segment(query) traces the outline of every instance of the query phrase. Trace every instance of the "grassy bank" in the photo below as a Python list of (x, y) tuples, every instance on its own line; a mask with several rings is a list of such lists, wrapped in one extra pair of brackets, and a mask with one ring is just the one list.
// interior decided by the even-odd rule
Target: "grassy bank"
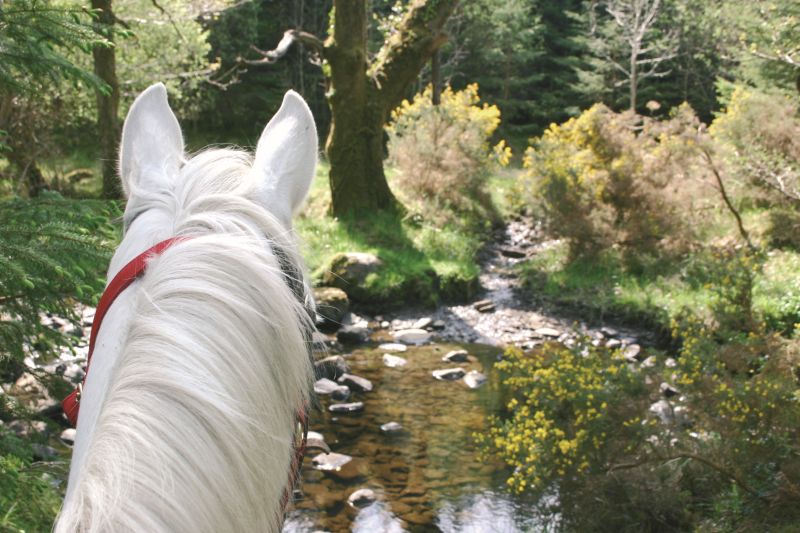
[(744, 275), (752, 279), (752, 310), (768, 329), (790, 336), (800, 319), (800, 283), (796, 274), (800, 271), (800, 252), (788, 249), (771, 249), (756, 256), (750, 265), (739, 264), (712, 242), (681, 257), (652, 259), (640, 258), (633, 268), (619, 249), (605, 250), (595, 258), (569, 260), (567, 243), (557, 242), (518, 267), (525, 284), (535, 297), (544, 303), (566, 309), (590, 320), (614, 319), (634, 326), (653, 328), (669, 333), (672, 321), (691, 314), (707, 321), (713, 320), (725, 298), (724, 291)]
[[(330, 194), (328, 184), (328, 165), (323, 162), (319, 166), (306, 207), (296, 222), (296, 227), (303, 244), (303, 254), (315, 279), (320, 279), (333, 257), (342, 252), (367, 252), (377, 256), (384, 262), (380, 273), (367, 279), (365, 288), (370, 295), (369, 304), (385, 306), (416, 305), (432, 305), (439, 301), (462, 301), (474, 295), (478, 287), (479, 267), (476, 260), (477, 253), (489, 235), (494, 223), (501, 218), (494, 212), (485, 216), (461, 215), (443, 221), (430, 216), (410, 199), (402, 197), (402, 191), (397, 193), (408, 210), (400, 216), (382, 212), (365, 219), (340, 220), (329, 216)], [(514, 177), (509, 174), (499, 174), (491, 177), (489, 189), (496, 192), (509, 189)], [(387, 173), (391, 188), (396, 191), (394, 172), (390, 169)]]

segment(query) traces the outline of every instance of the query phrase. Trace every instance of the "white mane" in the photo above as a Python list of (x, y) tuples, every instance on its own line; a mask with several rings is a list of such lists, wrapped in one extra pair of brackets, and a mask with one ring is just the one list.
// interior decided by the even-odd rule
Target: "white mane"
[(72, 473), (66, 499), (55, 528), (56, 532), (98, 531), (176, 532), (279, 531), (283, 512), (281, 501), (289, 479), (298, 408), (308, 400), (312, 377), (308, 338), (311, 328), (309, 291), (290, 229), (263, 206), (262, 182), (247, 153), (217, 149), (200, 153), (184, 164), (170, 186), (147, 192), (130, 188), (131, 199), (126, 212), (127, 221), (145, 212), (151, 220), (172, 220), (170, 235), (191, 236), (151, 260), (143, 277), (131, 286), (131, 317), (124, 335), (124, 346), (113, 366), (96, 419)]

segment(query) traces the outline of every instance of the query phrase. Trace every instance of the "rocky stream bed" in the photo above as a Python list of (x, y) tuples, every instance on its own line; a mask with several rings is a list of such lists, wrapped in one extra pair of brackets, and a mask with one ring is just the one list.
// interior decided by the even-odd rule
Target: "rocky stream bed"
[[(320, 401), (310, 420), (309, 451), (302, 466), (302, 480), (284, 530), (288, 532), (337, 531), (500, 531), (505, 532), (542, 530), (558, 521), (547, 512), (548, 501), (535, 502), (510, 495), (504, 488), (508, 472), (503, 465), (481, 457), (472, 437), (489, 429), (489, 418), (503, 407), (492, 364), (502, 357), (503, 345), (516, 345), (528, 351), (549, 340), (572, 344), (577, 334), (590, 335), (595, 343), (621, 348), (631, 361), (643, 361), (650, 338), (647, 334), (602, 324), (587, 325), (542, 312), (521, 294), (513, 266), (549, 244), (540, 241), (536, 228), (526, 220), (512, 221), (482, 253), (481, 296), (470, 304), (440, 307), (433, 312), (406, 311), (392, 315), (362, 316), (347, 311), (316, 337), (318, 353), (316, 390)], [(81, 380), (94, 309), (85, 309), (79, 327), (51, 316), (42, 320), (75, 336), (75, 351), (65, 351), (58, 360), (44, 362), (30, 356), (25, 362), (34, 374), (43, 370), (74, 383)], [(65, 477), (74, 431), (54, 423), (14, 421), (7, 425), (19, 434), (41, 436), (37, 451), (40, 459), (62, 467), (54, 469), (56, 481)], [(59, 405), (28, 372), (13, 384), (3, 384), (4, 392), (51, 421), (60, 420)]]

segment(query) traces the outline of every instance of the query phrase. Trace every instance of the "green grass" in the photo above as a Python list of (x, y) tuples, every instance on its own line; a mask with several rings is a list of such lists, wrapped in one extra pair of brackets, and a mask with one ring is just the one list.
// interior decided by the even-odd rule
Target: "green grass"
[[(609, 250), (592, 259), (578, 259), (568, 262), (566, 243), (559, 243), (519, 266), (520, 272), (529, 290), (543, 302), (568, 309), (590, 319), (615, 319), (635, 326), (654, 328), (662, 332), (669, 332), (671, 321), (688, 312), (707, 320), (713, 319), (725, 278), (719, 279), (719, 266), (710, 250), (699, 250), (684, 258), (668, 261), (663, 260), (639, 263), (633, 269), (623, 261), (622, 254), (616, 250)], [(756, 271), (753, 284), (753, 309), (757, 317), (761, 318), (769, 329), (789, 334), (800, 320), (800, 252), (773, 249), (764, 258), (760, 271)]]
[[(451, 217), (447, 223), (430, 220), (412, 210), (401, 216), (380, 212), (364, 220), (338, 220), (327, 215), (330, 199), (327, 176), (329, 168), (326, 162), (321, 162), (311, 188), (306, 207), (296, 222), (296, 228), (303, 243), (303, 255), (315, 278), (319, 278), (335, 255), (342, 252), (366, 252), (374, 254), (383, 260), (384, 267), (380, 274), (367, 279), (366, 288), (375, 302), (384, 305), (418, 304), (431, 305), (442, 299), (451, 300), (463, 300), (473, 295), (476, 289), (479, 270), (475, 257), (491, 228), (492, 220), (475, 220), (467, 216)], [(510, 187), (508, 178), (494, 177), (492, 189), (504, 190)], [(387, 175), (391, 185), (394, 172), (388, 168)]]

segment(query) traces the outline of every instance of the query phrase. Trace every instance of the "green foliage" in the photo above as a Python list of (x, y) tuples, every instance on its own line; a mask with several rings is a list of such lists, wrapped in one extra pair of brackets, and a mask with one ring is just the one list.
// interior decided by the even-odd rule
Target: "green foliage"
[(744, 181), (755, 185), (770, 202), (791, 206), (796, 209), (800, 207), (800, 112), (797, 99), (779, 93), (758, 91), (737, 85), (733, 90), (725, 109), (712, 123), (710, 130), (713, 136), (721, 142), (724, 148), (723, 153), (734, 175)]
[(116, 239), (116, 231), (108, 221), (121, 214), (117, 204), (86, 201), (67, 201), (53, 192), (38, 200), (27, 201), (18, 199), (3, 201), (0, 205), (0, 371), (6, 376), (13, 373), (29, 350), (34, 348), (39, 356), (51, 354), (59, 347), (69, 345), (62, 332), (40, 325), (41, 313), (53, 313), (73, 321), (78, 321), (75, 307), (77, 303), (93, 303), (104, 285), (104, 269), (110, 257), (111, 246)]
[[(542, 491), (555, 484), (560, 488), (560, 509), (565, 523), (577, 530), (605, 531), (637, 530), (655, 531), (707, 527), (722, 523), (789, 524), (798, 518), (800, 455), (798, 433), (800, 410), (797, 387), (798, 344), (756, 333), (720, 347), (717, 333), (693, 317), (673, 324), (685, 340), (679, 354), (668, 364), (661, 354), (654, 354), (648, 366), (631, 365), (620, 353), (593, 347), (587, 338), (572, 348), (553, 343), (530, 355), (509, 349), (500, 365), (507, 401), (507, 416), (496, 419), (489, 435), (477, 435), (487, 453), (497, 454), (515, 469), (508, 483), (517, 491)], [(649, 407), (660, 394), (659, 384), (666, 381), (679, 389), (681, 398), (675, 397), (660, 410)], [(787, 514), (772, 512), (777, 507)]]
[[(541, 352), (528, 355), (511, 348), (494, 368), (501, 372), (503, 383), (511, 397), (507, 405), (510, 418), (494, 420), (494, 427), (488, 435), (477, 435), (480, 442), (499, 453), (500, 457), (515, 469), (507, 484), (518, 491), (548, 487), (555, 479), (579, 475), (608, 463), (612, 450), (606, 449), (611, 433), (615, 438), (638, 440), (641, 426), (636, 418), (647, 399), (643, 385), (621, 355), (593, 347), (588, 342), (572, 349), (557, 343), (548, 344)], [(620, 396), (629, 401), (619, 403)]]
[(692, 233), (691, 213), (704, 196), (699, 194), (704, 170), (700, 166), (698, 147), (704, 140), (698, 133), (698, 120), (688, 106), (680, 107), (670, 120), (660, 121), (628, 113), (618, 114), (599, 103), (579, 116), (560, 125), (552, 125), (526, 152), (525, 165), (529, 170), (528, 181), (521, 186), (532, 184), (534, 194), (532, 201), (541, 205), (552, 236), (568, 239), (572, 256), (591, 255), (615, 244), (630, 250), (661, 253), (685, 247)]
[[(367, 220), (340, 220), (326, 215), (330, 201), (327, 183), (327, 165), (323, 164), (318, 169), (317, 176), (312, 186), (307, 207), (296, 221), (296, 229), (304, 245), (303, 255), (315, 278), (321, 278), (326, 268), (337, 254), (345, 252), (367, 252), (377, 255), (384, 263), (379, 275), (369, 276), (364, 287), (364, 304), (384, 308), (409, 304), (418, 305), (431, 305), (442, 299), (461, 301), (473, 295), (477, 288), (478, 267), (476, 256), (485, 238), (487, 229), (483, 222), (468, 217), (444, 226), (423, 217), (409, 216), (401, 219), (390, 213), (377, 214)], [(390, 171), (390, 183), (395, 178)]]
[(58, 82), (63, 77), (83, 82), (90, 87), (102, 86), (102, 82), (92, 74), (91, 70), (77, 64), (67, 53), (73, 49), (89, 55), (93, 46), (109, 46), (108, 42), (94, 31), (89, 11), (81, 7), (51, 0), (8, 0), (0, 9), (0, 93), (26, 91), (34, 89), (33, 83)]
[(441, 93), (441, 104), (435, 107), (431, 102), (431, 87), (415, 96), (412, 102), (404, 101), (392, 114), (392, 120), (386, 128), (389, 135), (389, 161), (399, 170), (395, 181), (398, 185), (405, 204), (413, 210), (421, 210), (423, 217), (445, 222), (460, 214), (471, 214), (476, 218), (492, 218), (491, 207), (486, 188), (486, 183), (493, 169), (507, 165), (512, 151), (501, 141), (492, 147), (490, 140), (500, 123), (500, 110), (495, 106), (481, 105), (477, 85), (473, 84), (461, 91), (454, 91), (448, 87)]
[(6, 533), (50, 531), (61, 504), (62, 496), (53, 484), (53, 479), (33, 462), (33, 455), (29, 443), (17, 438), (7, 429), (0, 427), (0, 531)]
[[(586, 103), (577, 77), (585, 47), (580, 38), (584, 25), (578, 14), (582, 7), (580, 2), (573, 1), (556, 3), (539, 0), (478, 0), (462, 3), (461, 25), (453, 30), (455, 43), (453, 48), (465, 56), (450, 73), (445, 65), (444, 73), (458, 86), (474, 82), (479, 83), (484, 99), (499, 106), (504, 118), (501, 133), (514, 138), (537, 135), (552, 122), (560, 122), (577, 113), (579, 108)], [(448, 48), (443, 50), (446, 58)]]
[(800, 20), (797, 15), (797, 6), (795, 0), (760, 0), (744, 3), (733, 0), (726, 0), (719, 5), (716, 23), (723, 31), (720, 40), (727, 44), (724, 51), (737, 59), (737, 63), (726, 78), (733, 79), (767, 90), (778, 89), (788, 94), (797, 94), (800, 77)]

